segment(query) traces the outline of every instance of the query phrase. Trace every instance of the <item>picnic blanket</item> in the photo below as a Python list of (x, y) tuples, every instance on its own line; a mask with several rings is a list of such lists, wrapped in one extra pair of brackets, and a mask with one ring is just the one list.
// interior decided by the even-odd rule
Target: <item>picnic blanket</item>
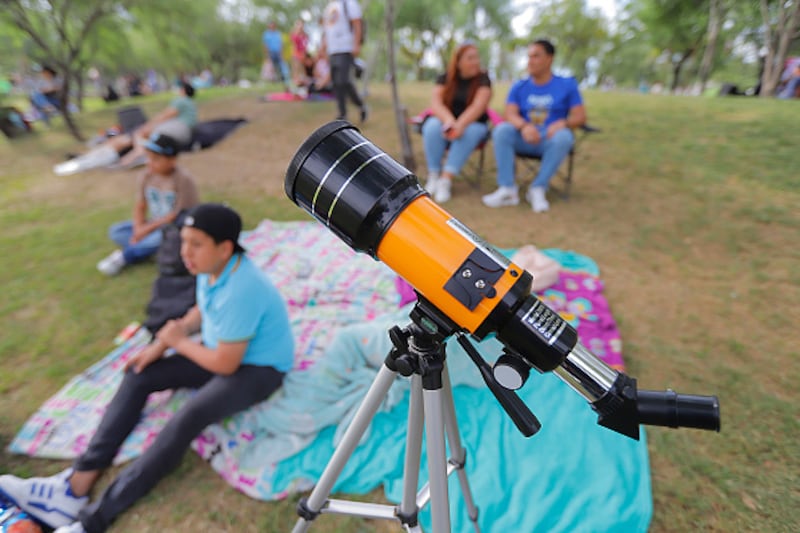
[(334, 100), (334, 95), (331, 93), (316, 93), (298, 94), (300, 93), (285, 91), (287, 92), (269, 93), (262, 97), (261, 101), (266, 102), (303, 102), (326, 101), (330, 101)]
[[(409, 304), (405, 304), (398, 277), (384, 264), (355, 252), (317, 222), (278, 222), (266, 220), (241, 239), (250, 256), (270, 276), (286, 298), (297, 346), (295, 364), (282, 389), (267, 401), (205, 430), (192, 446), (230, 485), (256, 499), (274, 500), (309, 488), (321, 473), (345, 427), (357, 409), (390, 347), (387, 328), (408, 323)], [(603, 530), (646, 531), (652, 512), (646, 445), (597, 426), (595, 416), (585, 401), (552, 374), (533, 376), (519, 394), (542, 421), (543, 429), (529, 440), (521, 436), (484, 384), (457, 342), (448, 342), (447, 353), (459, 428), (468, 455), (467, 472), (474, 498), (481, 509), (480, 523), (486, 530), (545, 531)], [(10, 445), (9, 451), (40, 457), (73, 458), (84, 450), (121, 377), (120, 366), (149, 340), (142, 329), (100, 361), (68, 383), (27, 421)], [(565, 250), (542, 250), (563, 266), (559, 282), (538, 295), (576, 327), (584, 344), (608, 363), (621, 368), (621, 344), (616, 326), (605, 300), (597, 266), (590, 258)], [(333, 490), (361, 494), (383, 484), (389, 500), (399, 500), (410, 380), (398, 376)], [(116, 463), (138, 456), (191, 391), (152, 394), (140, 424), (122, 447)], [(457, 483), (450, 490), (454, 532), (464, 530), (466, 518)], [(489, 362), (499, 354), (499, 343), (490, 336), (477, 347)]]

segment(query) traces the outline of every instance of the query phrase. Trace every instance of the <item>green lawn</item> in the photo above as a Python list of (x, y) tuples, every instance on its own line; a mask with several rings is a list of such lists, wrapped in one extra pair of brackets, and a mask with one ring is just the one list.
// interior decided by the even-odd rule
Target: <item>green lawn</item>
[[(795, 102), (742, 98), (700, 98), (592, 92), (585, 93), (590, 122), (604, 130), (585, 141), (577, 157), (573, 193), (569, 202), (552, 197), (550, 213), (535, 216), (528, 207), (486, 210), (479, 197), (493, 189), (493, 170), (483, 177), (481, 192), (457, 182), (448, 211), (499, 248), (528, 244), (574, 250), (597, 260), (607, 297), (622, 334), (627, 372), (638, 379), (640, 387), (720, 396), (722, 433), (648, 428), (654, 499), (653, 532), (720, 531), (787, 532), (800, 531), (800, 419), (798, 415), (800, 287), (800, 191), (797, 126), (800, 108)], [(50, 167), (81, 147), (67, 136), (59, 118), (51, 129), (13, 143), (0, 140), (0, 256), (5, 262), (0, 278), (0, 447), (4, 448), (29, 415), (71, 377), (108, 352), (115, 334), (131, 320), (142, 318), (155, 272), (152, 265), (131, 269), (114, 279), (102, 278), (93, 265), (112, 248), (105, 231), (109, 224), (129, 216), (135, 173), (97, 171), (69, 177), (54, 177)], [(200, 94), (201, 117), (247, 116), (251, 123), (215, 149), (185, 156), (184, 165), (197, 177), (204, 199), (226, 200), (242, 211), (248, 228), (262, 219), (307, 219), (283, 194), (283, 174), (291, 157), (308, 134), (335, 115), (333, 104), (259, 104), (254, 90), (225, 89)], [(193, 454), (188, 454), (179, 470), (121, 519), (114, 531), (287, 531), (294, 519), (294, 502), (259, 503), (231, 490)], [(362, 133), (392, 155), (401, 157), (387, 85), (373, 85), (370, 96), (372, 114)], [(65, 464), (1, 453), (0, 471), (25, 475), (55, 472)], [(316, 531), (375, 531), (376, 523), (323, 516)], [(112, 123), (115, 108), (100, 107), (77, 117), (87, 135)], [(412, 114), (427, 106), (429, 85), (403, 84), (400, 95)], [(149, 114), (163, 107), (168, 95), (142, 100)], [(424, 168), (419, 137), (413, 138), (418, 165)], [(506, 86), (500, 86), (493, 100), (500, 109)], [(379, 499), (378, 491), (363, 499)]]

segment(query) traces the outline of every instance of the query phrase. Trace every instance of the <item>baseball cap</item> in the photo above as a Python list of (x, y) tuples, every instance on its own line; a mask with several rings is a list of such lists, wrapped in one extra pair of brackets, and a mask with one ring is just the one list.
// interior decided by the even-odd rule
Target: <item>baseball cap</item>
[(177, 155), (181, 147), (177, 140), (170, 136), (155, 131), (144, 143), (144, 147), (148, 150), (166, 156), (173, 157)]
[(183, 225), (201, 230), (213, 238), (215, 242), (220, 243), (230, 239), (234, 245), (234, 253), (245, 251), (238, 241), (242, 226), (241, 217), (232, 209), (226, 205), (215, 203), (200, 204), (189, 210), (184, 218)]

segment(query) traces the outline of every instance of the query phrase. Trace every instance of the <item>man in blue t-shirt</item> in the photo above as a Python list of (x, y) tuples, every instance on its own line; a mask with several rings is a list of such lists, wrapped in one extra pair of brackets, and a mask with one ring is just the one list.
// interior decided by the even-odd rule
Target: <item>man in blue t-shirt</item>
[(271, 62), (274, 71), (289, 92), (288, 78), (288, 68), (286, 64), (283, 60), (283, 37), (275, 22), (270, 22), (267, 28), (262, 35), (262, 41), (265, 53), (265, 58)]
[(519, 204), (518, 189), (515, 183), (514, 162), (516, 154), (541, 156), (541, 164), (538, 173), (526, 195), (535, 213), (544, 212), (550, 208), (545, 195), (550, 180), (565, 157), (569, 154), (575, 139), (572, 130), (586, 124), (586, 114), (582, 99), (575, 79), (557, 76), (552, 73), (552, 63), (556, 48), (547, 40), (537, 40), (528, 46), (528, 70), (530, 77), (516, 82), (512, 87), (507, 98), (504, 116), (505, 121), (493, 129), (492, 137), (497, 167), (498, 190), (482, 197), (484, 205), (492, 208)]
[[(60, 533), (93, 533), (106, 531), (118, 516), (151, 490), (166, 475), (178, 466), (185, 451), (204, 428), (265, 400), (281, 385), (285, 374), (293, 365), (294, 344), (286, 306), (276, 288), (246, 255), (238, 242), (242, 221), (236, 212), (221, 204), (201, 204), (188, 211), (181, 232), (181, 256), (189, 272), (197, 276), (196, 290), (197, 304), (180, 319), (168, 321), (155, 335), (155, 340), (125, 361), (125, 374), (85, 452), (75, 460), (72, 467), (54, 476), (24, 479), (9, 475), (0, 476), (0, 490), (24, 510)], [(180, 388), (197, 389), (170, 419), (145, 451), (119, 474), (94, 502), (89, 502), (89, 493), (105, 469), (110, 466), (120, 447), (139, 421), (149, 395), (153, 392)], [(201, 331), (202, 343), (189, 335)], [(175, 354), (165, 355), (167, 349), (173, 350)]]

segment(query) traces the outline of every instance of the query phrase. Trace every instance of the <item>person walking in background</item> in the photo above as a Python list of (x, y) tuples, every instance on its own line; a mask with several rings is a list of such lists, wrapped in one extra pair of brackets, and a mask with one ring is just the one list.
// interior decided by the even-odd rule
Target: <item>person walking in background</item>
[(515, 182), (515, 153), (542, 156), (539, 171), (526, 194), (534, 212), (543, 212), (549, 209), (546, 193), (550, 181), (561, 163), (573, 147), (575, 138), (572, 130), (586, 124), (586, 113), (576, 79), (557, 76), (552, 73), (552, 64), (556, 48), (549, 41), (542, 39), (528, 45), (528, 78), (516, 82), (511, 88), (507, 97), (504, 115), (505, 121), (493, 129), (492, 138), (497, 166), (498, 190), (481, 198), (485, 206), (492, 207), (510, 206), (519, 204), (518, 188)]
[(368, 108), (359, 95), (352, 79), (352, 72), (355, 58), (359, 56), (361, 49), (362, 25), (362, 12), (359, 3), (355, 0), (333, 0), (327, 4), (323, 14), (323, 31), (321, 51), (322, 55), (327, 56), (330, 67), (334, 93), (338, 111), (337, 119), (347, 120), (347, 98), (360, 108), (360, 122), (365, 122), (368, 115)]
[(292, 73), (295, 86), (303, 86), (306, 79), (304, 62), (308, 51), (308, 36), (304, 27), (304, 21), (298, 18), (290, 34), (290, 38), (292, 46)]
[(274, 72), (280, 79), (284, 85), (287, 92), (290, 90), (289, 83), (289, 75), (287, 67), (283, 59), (283, 38), (281, 33), (277, 28), (275, 21), (269, 23), (267, 28), (263, 33), (262, 38), (265, 54), (265, 58), (271, 62)]
[(132, 219), (112, 225), (109, 231), (109, 237), (120, 247), (98, 263), (96, 268), (102, 273), (109, 276), (116, 275), (127, 265), (143, 261), (157, 252), (162, 240), (161, 226), (174, 222), (181, 212), (196, 205), (200, 201), (194, 178), (176, 164), (180, 145), (174, 138), (156, 132), (144, 145), (147, 155), (147, 167), (139, 179), (136, 200), (133, 208)]
[[(67, 470), (53, 476), (24, 479), (11, 475), (0, 476), (0, 490), (18, 506), (59, 533), (100, 533), (106, 531), (120, 515), (153, 489), (161, 479), (176, 468), (193, 440), (207, 427), (265, 400), (281, 386), (284, 376), (293, 366), (294, 342), (284, 299), (269, 279), (246, 255), (238, 240), (242, 225), (240, 216), (228, 207), (218, 204), (200, 204), (188, 212), (181, 230), (181, 256), (189, 272), (196, 276), (196, 304), (182, 318), (168, 321), (155, 335), (154, 341), (125, 362), (123, 379), (87, 448)], [(89, 494), (141, 417), (149, 395), (153, 392), (181, 388), (196, 389), (163, 428), (142, 455), (124, 468), (95, 501), (90, 503)], [(201, 334), (200, 343), (189, 336), (197, 332)]]
[[(472, 152), (487, 137), (489, 117), (487, 113), (492, 94), (491, 82), (486, 72), (482, 69), (478, 49), (473, 43), (466, 43), (455, 49), (448, 64), (446, 72), (437, 78), (430, 106), (431, 115), (427, 117), (422, 127), (423, 142), (428, 172), (425, 188), (439, 204), (451, 199), (452, 178), (458, 175)], [(442, 161), (447, 153), (442, 169)]]

